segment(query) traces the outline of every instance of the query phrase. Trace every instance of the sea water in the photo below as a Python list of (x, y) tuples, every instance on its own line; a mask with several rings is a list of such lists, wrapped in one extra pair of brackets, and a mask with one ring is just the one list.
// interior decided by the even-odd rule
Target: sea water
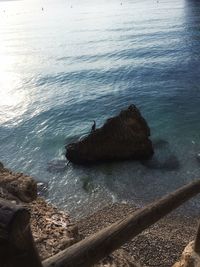
[[(25, 1), (0, 1), (0, 160), (10, 169), (28, 174), (46, 186), (45, 196), (48, 200), (62, 208), (70, 211), (77, 216), (82, 216), (99, 208), (111, 201), (121, 201), (134, 203), (140, 206), (158, 198), (182, 185), (200, 177), (200, 164), (198, 155), (200, 148), (200, 3), (196, 0), (100, 0), (51, 0)], [(134, 104), (138, 107), (150, 126), (152, 141), (156, 144), (156, 158), (162, 162), (172, 158), (172, 168), (151, 168), (139, 162), (127, 162), (104, 164), (87, 168), (68, 164), (65, 158), (65, 145), (82, 137), (90, 131), (94, 119), (99, 128), (108, 117), (116, 115), (130, 104)], [(192, 204), (196, 207), (200, 207), (198, 198)]]

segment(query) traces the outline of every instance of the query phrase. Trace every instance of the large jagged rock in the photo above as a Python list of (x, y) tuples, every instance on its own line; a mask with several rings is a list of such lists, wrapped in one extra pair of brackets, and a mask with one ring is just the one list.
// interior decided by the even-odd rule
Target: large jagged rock
[(141, 115), (138, 109), (134, 105), (130, 105), (126, 110), (122, 110), (118, 116), (108, 119), (104, 125), (100, 128), (94, 130), (87, 136), (83, 139), (75, 143), (68, 144), (66, 147), (66, 156), (68, 160), (74, 163), (81, 164), (85, 164), (105, 161), (122, 160), (128, 159), (141, 160), (149, 159), (153, 154), (153, 148), (151, 140), (149, 138), (150, 134), (150, 130), (145, 120)]
[(4, 198), (10, 199), (14, 199), (15, 198), (23, 202), (30, 202), (36, 199), (37, 197), (37, 183), (34, 181), (32, 177), (25, 175), (22, 173), (14, 173), (11, 171), (5, 168), (4, 167), (2, 163), (0, 163), (0, 196)]

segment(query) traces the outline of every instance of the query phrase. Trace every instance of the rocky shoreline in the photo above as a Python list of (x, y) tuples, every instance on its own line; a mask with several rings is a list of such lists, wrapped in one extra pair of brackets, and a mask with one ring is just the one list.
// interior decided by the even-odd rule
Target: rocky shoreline
[[(21, 205), (27, 208), (31, 215), (30, 225), (34, 240), (40, 256), (41, 260), (44, 260), (54, 255), (70, 246), (86, 237), (82, 234), (78, 231), (78, 223), (74, 221), (68, 213), (60, 210), (52, 204), (46, 202), (44, 198), (38, 196), (37, 182), (33, 178), (22, 173), (15, 173), (4, 167), (4, 165), (0, 162), (0, 199), (5, 199), (10, 201), (13, 203)], [(126, 267), (133, 266), (138, 267), (133, 262), (134, 258), (122, 249), (112, 254), (94, 267), (101, 267), (105, 266), (109, 267), (122, 266)]]
[(0, 167), (0, 199), (6, 199), (14, 203), (22, 205), (28, 209), (31, 215), (31, 221), (30, 219), (31, 228), (35, 243), (42, 261), (43, 260), (51, 256), (68, 247), (76, 242), (80, 240), (80, 236), (78, 232), (77, 226), (75, 223), (66, 212), (63, 212), (51, 204), (49, 204), (42, 198), (38, 196), (37, 185), (33, 178), (22, 173), (15, 173), (5, 168), (1, 162)]
[[(24, 205), (31, 212), (31, 227), (34, 239), (41, 259), (44, 260), (84, 238), (119, 220), (126, 218), (127, 215), (138, 209), (133, 205), (119, 203), (111, 204), (91, 215), (76, 222), (67, 213), (60, 210), (37, 195), (37, 184), (32, 178), (21, 173), (15, 173), (5, 168), (0, 164), (0, 198), (7, 199), (15, 203)], [(174, 212), (146, 230), (131, 241), (126, 243), (123, 247), (115, 252), (95, 266), (101, 267), (105, 266), (110, 267), (134, 267), (144, 266), (171, 267), (180, 257), (182, 252), (187, 244), (194, 239), (196, 232), (198, 222), (198, 218), (184, 215)]]

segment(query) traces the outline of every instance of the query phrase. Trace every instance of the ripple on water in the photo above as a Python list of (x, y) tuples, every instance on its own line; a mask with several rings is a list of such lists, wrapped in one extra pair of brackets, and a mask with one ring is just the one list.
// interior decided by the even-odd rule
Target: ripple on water
[[(1, 43), (0, 56), (1, 60), (0, 73), (0, 159), (7, 166), (18, 171), (23, 171), (33, 176), (41, 183), (47, 184), (49, 200), (79, 216), (101, 207), (109, 201), (132, 201), (140, 205), (156, 199), (199, 176), (200, 130), (199, 120), (200, 108), (199, 102), (200, 92), (199, 34), (200, 24), (200, 3), (196, 1), (169, 0), (157, 2), (147, 1), (128, 1), (122, 5), (114, 1), (88, 1), (79, 3), (73, 0), (73, 10), (62, 0), (55, 2), (45, 2), (45, 10), (41, 13), (40, 3), (31, 2), (27, 5), (22, 1), (0, 3), (6, 10), (6, 16), (0, 16)], [(150, 125), (153, 141), (157, 142), (156, 147), (155, 161), (148, 166), (139, 162), (127, 162), (108, 164), (86, 168), (67, 164), (65, 160), (65, 144), (78, 139), (89, 131), (93, 120), (96, 120), (97, 126), (101, 126), (105, 119), (116, 114), (131, 103), (136, 104)], [(197, 198), (191, 205), (196, 208), (200, 206)]]

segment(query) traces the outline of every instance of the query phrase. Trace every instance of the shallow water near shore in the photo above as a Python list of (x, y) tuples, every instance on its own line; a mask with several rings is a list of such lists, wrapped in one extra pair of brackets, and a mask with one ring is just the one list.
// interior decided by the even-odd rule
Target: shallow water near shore
[[(200, 125), (199, 121), (200, 105), (200, 2), (195, 0), (123, 1), (82, 1), (74, 0), (68, 1), (61, 0), (55, 1), (0, 1), (0, 160), (8, 167), (14, 170), (26, 173), (47, 184), (48, 190), (46, 196), (50, 201), (78, 216), (83, 216), (103, 206), (110, 201), (124, 201), (133, 202), (140, 206), (157, 198), (194, 179), (199, 178), (200, 162), (197, 155), (200, 151)], [(118, 114), (120, 110), (133, 103), (138, 107), (150, 126), (153, 142), (158, 144), (156, 154), (159, 160), (163, 162), (169, 157), (177, 160), (173, 168), (152, 168), (137, 162), (127, 162), (104, 164), (87, 168), (65, 163), (65, 144), (78, 139), (89, 131), (94, 119), (100, 127), (108, 117)], [(200, 201), (198, 197), (189, 205), (200, 208)]]

